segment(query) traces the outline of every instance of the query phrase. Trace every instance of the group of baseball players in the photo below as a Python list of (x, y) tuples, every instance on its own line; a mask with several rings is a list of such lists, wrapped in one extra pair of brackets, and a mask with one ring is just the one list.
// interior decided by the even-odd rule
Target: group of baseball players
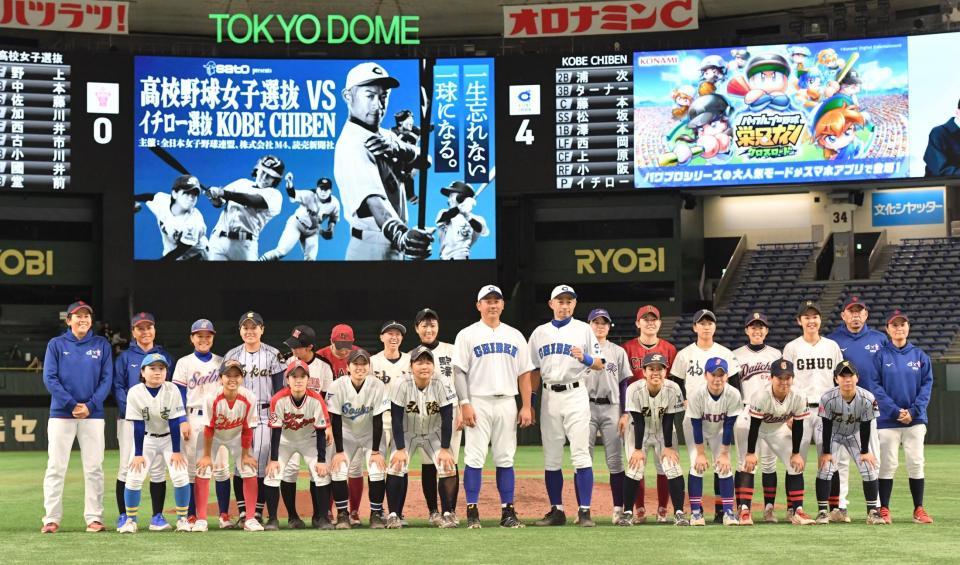
[[(799, 525), (847, 522), (847, 477), (852, 459), (862, 475), (868, 525), (892, 523), (890, 499), (902, 444), (907, 464), (915, 523), (932, 523), (923, 506), (924, 443), (933, 372), (928, 356), (909, 342), (910, 319), (898, 309), (886, 317), (886, 335), (867, 326), (868, 306), (855, 296), (843, 305), (841, 326), (828, 337), (821, 336), (821, 310), (815, 302), (803, 301), (795, 317), (803, 333), (780, 352), (765, 343), (769, 319), (759, 310), (743, 321), (747, 344), (733, 351), (713, 341), (718, 317), (705, 309), (693, 316), (694, 342), (679, 351), (660, 336), (660, 310), (649, 304), (637, 310), (637, 337), (620, 346), (607, 340), (613, 319), (605, 309), (593, 309), (584, 323), (574, 317), (578, 294), (567, 284), (553, 288), (548, 303), (553, 319), (537, 327), (528, 338), (501, 320), (505, 297), (497, 285), (484, 285), (475, 297), (480, 320), (459, 331), (452, 344), (439, 341), (439, 314), (427, 307), (413, 318), (419, 344), (407, 354), (400, 349), (407, 327), (391, 319), (380, 328), (382, 351), (374, 355), (356, 346), (352, 327), (340, 323), (332, 329), (329, 344), (321, 344), (311, 326), (297, 325), (284, 342), (284, 352), (262, 342), (264, 319), (254, 311), (245, 312), (237, 324), (242, 343), (221, 357), (212, 352), (216, 331), (209, 319), (196, 320), (189, 331), (194, 351), (174, 362), (154, 341), (156, 318), (142, 311), (131, 318), (132, 346), (113, 361), (109, 343), (92, 333), (93, 307), (81, 301), (67, 307), (67, 331), (49, 342), (42, 377), (52, 396), (42, 532), (57, 533), (62, 516), (62, 492), (73, 438), (79, 440), (86, 490), (84, 514), (88, 532), (103, 532), (104, 403), (111, 390), (119, 406), (120, 467), (117, 477), (118, 532), (137, 533), (142, 484), (150, 476), (151, 530), (172, 529), (163, 516), (167, 473), (173, 481), (178, 531), (207, 532), (210, 479), (214, 479), (221, 529), (277, 530), (279, 499), (283, 499), (291, 529), (306, 528), (296, 509), (296, 483), (303, 462), (311, 479), (312, 528), (347, 529), (360, 526), (359, 509), (366, 469), (371, 528), (402, 529), (411, 455), (420, 450), (422, 487), (433, 526), (456, 528), (462, 435), (467, 528), (481, 528), (479, 497), (485, 460), (492, 451), (503, 528), (524, 528), (514, 506), (517, 427), (534, 426), (537, 394), (549, 511), (535, 526), (562, 526), (567, 520), (562, 494), (564, 446), (569, 442), (577, 504), (576, 524), (594, 527), (590, 509), (594, 483), (593, 451), (598, 438), (603, 444), (614, 508), (613, 523), (626, 527), (647, 520), (644, 483), (647, 456), (652, 452), (658, 493), (656, 522), (668, 522), (668, 499), (676, 526), (704, 526), (703, 475), (713, 469), (716, 524), (751, 526), (755, 469), (762, 470), (763, 521), (776, 523), (777, 459), (785, 466), (789, 522)], [(811, 442), (817, 450), (816, 514), (804, 512), (804, 469)], [(674, 431), (682, 429), (689, 457), (686, 482)], [(231, 484), (240, 519), (230, 517)]]
[[(333, 171), (350, 228), (350, 238), (345, 255), (345, 260), (420, 260), (430, 258), (436, 231), (440, 240), (440, 259), (468, 259), (473, 243), (490, 233), (484, 217), (473, 213), (476, 203), (474, 187), (459, 180), (439, 190), (447, 199), (449, 206), (438, 213), (434, 228), (410, 227), (406, 203), (419, 201), (413, 190), (413, 175), (429, 166), (429, 160), (420, 156), (419, 135), (409, 110), (402, 110), (395, 115), (397, 126), (393, 130), (381, 127), (391, 91), (401, 84), (376, 62), (364, 62), (349, 70), (341, 95), (350, 112), (335, 146)], [(341, 204), (333, 192), (333, 182), (327, 177), (318, 178), (314, 190), (296, 190), (293, 175), (278, 156), (266, 155), (258, 159), (249, 178), (240, 178), (224, 186), (205, 187), (196, 176), (185, 174), (175, 179), (170, 193), (143, 192), (135, 195), (134, 211), (139, 212), (144, 204), (155, 215), (163, 244), (164, 260), (201, 260), (274, 261), (283, 259), (299, 243), (305, 261), (317, 260), (320, 238), (330, 241), (341, 218)], [(296, 211), (288, 217), (276, 247), (261, 254), (258, 241), (267, 222), (282, 212), (281, 182)], [(202, 191), (221, 212), (217, 223), (208, 237), (206, 222), (196, 206)]]

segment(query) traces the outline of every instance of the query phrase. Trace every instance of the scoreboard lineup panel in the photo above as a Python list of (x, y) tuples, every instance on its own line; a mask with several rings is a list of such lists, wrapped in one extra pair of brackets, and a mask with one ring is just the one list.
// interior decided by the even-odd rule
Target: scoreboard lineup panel
[(17, 50), (0, 50), (0, 190), (5, 192), (26, 189), (66, 190), (70, 184), (70, 134), (71, 68), (59, 53)]

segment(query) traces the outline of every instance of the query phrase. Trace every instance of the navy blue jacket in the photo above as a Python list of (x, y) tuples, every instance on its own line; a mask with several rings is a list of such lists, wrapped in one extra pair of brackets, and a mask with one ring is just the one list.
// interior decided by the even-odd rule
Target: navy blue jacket
[(46, 350), (43, 368), (43, 381), (51, 395), (50, 418), (73, 418), (72, 411), (78, 403), (85, 403), (90, 413), (89, 418), (103, 419), (104, 415), (103, 406), (113, 381), (113, 363), (111, 346), (105, 338), (89, 332), (79, 341), (69, 328), (65, 333), (50, 340)]
[(164, 356), (168, 363), (167, 380), (171, 380), (174, 365), (170, 355), (164, 348), (156, 345), (148, 351), (144, 351), (135, 341), (128, 349), (120, 353), (115, 361), (113, 385), (114, 396), (119, 408), (119, 418), (123, 419), (126, 413), (126, 400), (128, 391), (134, 386), (140, 383), (141, 369), (140, 365), (143, 358), (150, 353), (158, 353)]
[(932, 366), (930, 359), (921, 349), (908, 342), (903, 348), (897, 348), (891, 343), (886, 344), (875, 357), (877, 376), (872, 386), (872, 391), (879, 405), (880, 415), (877, 424), (879, 429), (909, 427), (897, 421), (900, 409), (909, 409), (912, 419), (911, 425), (927, 424), (927, 407), (930, 401), (933, 381)]
[(960, 176), (960, 130), (953, 117), (945, 123), (932, 129), (929, 134), (928, 145), (924, 153), (925, 169), (925, 176), (949, 177)]
[(842, 352), (844, 359), (853, 362), (859, 372), (858, 386), (873, 393), (872, 384), (876, 381), (875, 356), (883, 346), (889, 342), (886, 335), (865, 325), (858, 333), (852, 333), (845, 324), (841, 324), (838, 328), (827, 336), (837, 342)]

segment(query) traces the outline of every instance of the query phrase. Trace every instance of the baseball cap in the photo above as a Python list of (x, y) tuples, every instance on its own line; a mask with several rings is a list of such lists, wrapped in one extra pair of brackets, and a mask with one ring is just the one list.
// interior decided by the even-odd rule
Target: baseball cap
[(77, 301), (70, 304), (67, 309), (67, 316), (71, 315), (82, 309), (87, 309), (92, 316), (94, 308), (83, 301)]
[(201, 187), (200, 183), (197, 177), (190, 175), (182, 175), (176, 178), (172, 186), (172, 191), (180, 191), (195, 192), (199, 194)]
[(858, 371), (855, 365), (851, 361), (847, 360), (842, 360), (836, 367), (834, 372), (834, 376), (838, 376), (844, 373), (848, 373), (852, 375), (858, 375)]
[(910, 320), (907, 314), (899, 309), (895, 309), (887, 315), (887, 323), (888, 325), (898, 318), (902, 318), (904, 321), (909, 322)]
[(667, 366), (667, 362), (665, 357), (659, 353), (647, 353), (643, 358), (642, 363), (642, 367), (645, 368), (650, 365), (659, 364), (665, 367)]
[(348, 73), (346, 79), (344, 89), (351, 89), (353, 87), (379, 83), (388, 88), (395, 88), (400, 86), (399, 82), (396, 78), (390, 77), (386, 70), (380, 65), (374, 62), (367, 62), (354, 66)]
[(369, 364), (371, 358), (370, 354), (364, 348), (359, 348), (351, 351), (348, 357), (348, 363), (353, 363), (362, 358)]
[(598, 318), (602, 317), (606, 319), (612, 326), (612, 319), (609, 313), (606, 309), (598, 308), (591, 311), (588, 316), (588, 322), (591, 322)]
[(496, 294), (498, 298), (505, 298), (500, 288), (494, 285), (486, 285), (479, 290), (477, 300), (478, 302), (491, 294)]
[(636, 319), (639, 320), (648, 314), (652, 314), (658, 319), (662, 318), (658, 308), (652, 305), (645, 305), (638, 308)]
[(145, 355), (141, 362), (141, 372), (144, 367), (148, 366), (153, 363), (159, 362), (163, 363), (166, 368), (170, 365), (164, 356), (158, 353), (150, 353)]
[(132, 317), (130, 324), (131, 328), (135, 327), (141, 323), (146, 323), (155, 324), (155, 318), (152, 314), (145, 312), (139, 312)]
[(415, 326), (425, 319), (430, 318), (434, 319), (439, 320), (438, 314), (431, 308), (427, 307), (417, 312), (414, 319), (415, 321)]
[(309, 370), (308, 366), (304, 361), (294, 358), (288, 362), (286, 367), (284, 375), (288, 376), (298, 368), (303, 370), (309, 375)]
[(843, 305), (843, 310), (845, 311), (850, 308), (854, 306), (861, 306), (864, 310), (868, 310), (867, 304), (860, 299), (860, 297), (854, 295), (847, 298)]
[(216, 334), (214, 326), (210, 320), (204, 319), (197, 319), (191, 326), (191, 334), (196, 333), (200, 331), (208, 331), (212, 333)]
[(241, 376), (243, 375), (244, 369), (242, 364), (238, 360), (234, 359), (228, 359), (221, 364), (219, 371), (220, 376), (227, 374), (231, 369), (237, 369)]
[(701, 309), (694, 314), (693, 320), (694, 325), (705, 318), (708, 318), (714, 322), (718, 321), (717, 320), (716, 315), (712, 311), (705, 309)]
[(448, 196), (453, 193), (463, 194), (467, 197), (474, 197), (475, 192), (471, 185), (461, 181), (454, 181), (448, 186), (440, 189), (441, 194)]
[(321, 190), (332, 190), (332, 182), (328, 177), (323, 177), (317, 180), (317, 188)]
[(392, 321), (385, 322), (380, 331), (380, 336), (390, 330), (398, 330), (404, 336), (406, 332), (406, 329), (404, 325), (394, 320), (390, 320)]
[(570, 294), (575, 300), (577, 297), (577, 295), (573, 288), (568, 285), (563, 284), (555, 287), (553, 289), (550, 296), (551, 300), (555, 299), (563, 294)]
[(770, 372), (772, 377), (792, 377), (794, 374), (794, 364), (790, 361), (782, 358), (771, 363)]
[(354, 333), (351, 327), (346, 324), (338, 324), (332, 329), (331, 336), (331, 340), (337, 349), (346, 349), (351, 347), (355, 340)]
[(801, 304), (797, 312), (798, 317), (802, 316), (806, 311), (812, 309), (816, 311), (818, 315), (822, 314), (819, 304), (813, 300), (804, 300)]
[(294, 348), (305, 347), (316, 345), (317, 341), (315, 332), (310, 326), (304, 325), (298, 325), (293, 328), (290, 336), (285, 339), (283, 343), (292, 349)]
[(729, 373), (728, 363), (725, 359), (718, 357), (713, 357), (708, 360), (705, 365), (704, 370), (707, 373), (713, 373), (721, 369), (726, 373)]
[(434, 352), (428, 347), (421, 345), (411, 351), (410, 356), (411, 362), (416, 360), (425, 355), (429, 356), (430, 360), (433, 361), (435, 360)]
[(239, 326), (242, 326), (247, 320), (252, 321), (256, 324), (260, 326), (264, 325), (263, 319), (261, 315), (253, 311), (248, 311), (240, 318), (239, 322)]
[(768, 317), (762, 312), (758, 311), (754, 311), (745, 317), (744, 328), (755, 322), (759, 322), (769, 327)]

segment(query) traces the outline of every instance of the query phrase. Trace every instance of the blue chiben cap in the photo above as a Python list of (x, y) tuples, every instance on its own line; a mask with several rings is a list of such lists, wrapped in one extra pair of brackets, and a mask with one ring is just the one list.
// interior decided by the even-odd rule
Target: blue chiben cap
[(141, 370), (145, 367), (157, 362), (161, 363), (166, 367), (170, 366), (169, 365), (165, 357), (158, 353), (149, 353), (142, 359), (141, 364)]
[(196, 333), (200, 331), (208, 331), (214, 334), (216, 334), (213, 323), (209, 320), (205, 319), (198, 319), (192, 324), (191, 329), (191, 334)]
[(726, 360), (719, 357), (715, 357), (711, 358), (706, 362), (704, 370), (708, 373), (713, 373), (721, 369), (726, 373), (729, 373), (728, 364)]
[(598, 308), (591, 311), (588, 316), (588, 322), (591, 322), (598, 318), (606, 318), (607, 322), (612, 324), (612, 319), (609, 313), (606, 309), (602, 308)]

